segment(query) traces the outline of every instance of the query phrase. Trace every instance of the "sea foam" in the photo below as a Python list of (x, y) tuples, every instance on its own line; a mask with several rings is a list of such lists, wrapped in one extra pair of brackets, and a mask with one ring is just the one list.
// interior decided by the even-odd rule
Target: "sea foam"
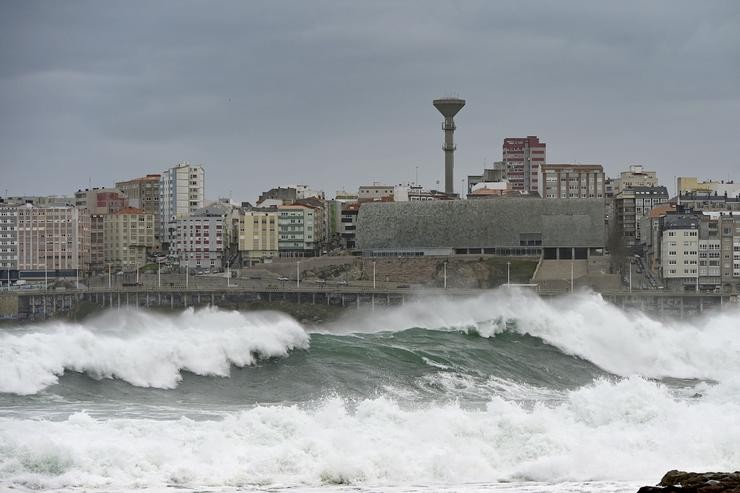
[(173, 420), (95, 418), (81, 411), (60, 422), (0, 418), (0, 485), (43, 488), (76, 487), (110, 489), (174, 486), (193, 488), (281, 485), (299, 487), (331, 484), (366, 485), (438, 484), (457, 485), (506, 481), (569, 481), (622, 480), (652, 482), (670, 468), (731, 470), (740, 462), (740, 405), (708, 395), (701, 399), (676, 399), (663, 385), (635, 377), (616, 382), (604, 380), (568, 393), (561, 403), (529, 407), (494, 397), (485, 409), (466, 409), (455, 404), (432, 404), (409, 408), (383, 397), (352, 402), (337, 397), (325, 399), (315, 405), (256, 407), (226, 414), (223, 419), (193, 420), (185, 418)]

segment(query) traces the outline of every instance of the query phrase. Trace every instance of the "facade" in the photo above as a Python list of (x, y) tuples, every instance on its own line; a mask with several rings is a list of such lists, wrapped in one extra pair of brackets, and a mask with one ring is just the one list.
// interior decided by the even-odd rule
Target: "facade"
[(178, 220), (185, 218), (204, 206), (204, 170), (202, 166), (191, 165), (187, 163), (181, 163), (161, 173), (159, 191), (160, 195), (159, 202), (160, 228), (159, 237), (161, 242), (169, 246), (175, 239), (175, 231)]
[(726, 196), (729, 198), (736, 198), (740, 197), (740, 185), (731, 180), (727, 181), (714, 181), (710, 180), (704, 181), (700, 181), (695, 177), (677, 177), (677, 189), (682, 195), (696, 193), (700, 195), (715, 195)]
[(717, 229), (720, 240), (721, 276), (721, 284), (726, 287), (733, 285), (737, 287), (740, 283), (740, 213), (734, 212), (724, 212), (717, 215)]
[(238, 233), (238, 248), (241, 255), (243, 264), (248, 265), (269, 260), (275, 257), (279, 256), (278, 213), (277, 209), (252, 209), (250, 210), (241, 210), (239, 214)]
[(359, 214), (360, 204), (358, 203), (350, 203), (344, 205), (341, 210), (340, 223), (338, 231), (341, 239), (342, 248), (351, 250), (356, 247), (357, 219)]
[(0, 198), (0, 206), (5, 205), (20, 205), (31, 204), (41, 207), (64, 206), (71, 206), (75, 205), (75, 197), (49, 195), (51, 196), (9, 196)]
[(621, 238), (625, 246), (632, 247), (637, 246), (641, 239), (641, 220), (649, 214), (653, 207), (668, 202), (669, 198), (666, 187), (662, 186), (655, 187), (632, 187), (621, 190), (614, 199), (614, 214), (616, 221), (614, 234)]
[(612, 180), (615, 195), (626, 188), (641, 187), (654, 187), (658, 186), (658, 179), (655, 171), (648, 171), (644, 170), (642, 165), (630, 165), (628, 171), (624, 171), (620, 173), (620, 177)]
[(75, 194), (75, 206), (80, 209), (85, 209), (91, 214), (107, 214), (115, 212), (128, 206), (128, 200), (125, 195), (117, 188), (91, 188), (93, 189), (78, 190)]
[(281, 256), (292, 257), (312, 256), (316, 254), (317, 250), (316, 229), (315, 223), (317, 214), (315, 209), (311, 207), (303, 205), (285, 205), (278, 207), (278, 247)]
[(539, 176), (538, 180), (540, 196), (544, 199), (587, 199), (603, 199), (605, 195), (605, 180), (603, 166), (596, 164), (544, 164), (539, 167)]
[(392, 198), (394, 195), (394, 186), (380, 185), (372, 185), (368, 186), (359, 186), (357, 197), (359, 201), (372, 201), (381, 200), (385, 198)]
[(147, 264), (147, 253), (155, 248), (155, 215), (142, 209), (128, 207), (114, 213), (103, 216), (104, 260), (105, 265), (118, 269), (132, 270)]
[(722, 195), (716, 193), (694, 192), (686, 192), (679, 196), (678, 201), (682, 207), (698, 211), (714, 211), (719, 212), (723, 211), (730, 212), (740, 212), (740, 197), (734, 197)]
[(190, 268), (205, 268), (217, 270), (221, 270), (231, 264), (231, 255), (230, 248), (233, 235), (232, 231), (234, 220), (234, 208), (226, 204), (217, 203), (208, 207), (196, 210), (191, 214), (174, 222), (173, 242), (170, 246), (171, 255), (175, 255), (181, 265)]
[(539, 181), (540, 167), (546, 163), (546, 143), (540, 142), (538, 136), (529, 136), (524, 138), (505, 138), (503, 145), (503, 161), (505, 169), (505, 177), (512, 185), (512, 189), (517, 191), (538, 192), (540, 188)]
[(675, 287), (686, 286), (698, 286), (699, 240), (699, 218), (692, 214), (668, 214), (662, 220), (662, 243), (661, 248), (662, 270), (662, 276), (666, 283)]
[(73, 206), (53, 207), (39, 207), (28, 204), (17, 208), (17, 269), (21, 271), (40, 273), (44, 272), (48, 275), (68, 275), (79, 268), (79, 224), (80, 210)]
[(437, 201), (426, 203), (365, 203), (360, 209), (357, 224), (357, 246), (365, 255), (380, 256), (408, 256), (474, 254), (542, 256), (549, 259), (587, 258), (589, 254), (604, 247), (604, 201), (596, 199), (555, 199), (547, 201), (528, 198), (501, 197), (495, 200)]
[(141, 209), (148, 213), (153, 214), (155, 219), (155, 239), (159, 242), (159, 233), (161, 229), (160, 220), (160, 174), (149, 174), (143, 177), (116, 183), (116, 188), (120, 190), (127, 198), (129, 207)]
[(17, 270), (18, 266), (18, 206), (0, 205), (0, 270), (0, 274), (5, 274), (0, 277), (0, 282), (6, 282), (10, 270)]

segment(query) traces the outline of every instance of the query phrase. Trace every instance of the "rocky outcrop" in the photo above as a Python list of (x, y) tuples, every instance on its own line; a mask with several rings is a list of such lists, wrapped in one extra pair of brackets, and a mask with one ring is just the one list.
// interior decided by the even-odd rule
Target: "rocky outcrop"
[(740, 493), (740, 471), (732, 473), (719, 473), (715, 472), (703, 473), (686, 472), (682, 471), (672, 470), (665, 474), (657, 486), (646, 486), (639, 489), (638, 493), (710, 493), (718, 493), (722, 492), (735, 493)]

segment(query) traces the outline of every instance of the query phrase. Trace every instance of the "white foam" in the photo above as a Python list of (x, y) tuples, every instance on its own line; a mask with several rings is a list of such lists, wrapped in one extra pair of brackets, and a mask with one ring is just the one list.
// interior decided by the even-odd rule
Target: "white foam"
[(383, 398), (352, 403), (336, 398), (326, 399), (313, 409), (281, 406), (259, 407), (228, 415), (222, 420), (95, 419), (82, 412), (58, 422), (0, 418), (0, 486), (55, 488), (73, 487), (110, 489), (174, 485), (191, 488), (285, 485), (314, 487), (329, 483), (344, 483), (364, 485), (469, 484), (524, 480), (552, 482), (583, 481), (639, 481), (650, 485), (668, 469), (733, 470), (740, 461), (740, 404), (708, 396), (701, 399), (675, 399), (663, 386), (636, 377), (617, 382), (602, 381), (566, 394), (563, 402), (525, 406), (495, 397), (484, 410), (463, 409), (454, 403), (409, 409)]
[(293, 348), (308, 348), (309, 337), (298, 323), (285, 315), (267, 312), (245, 314), (211, 309), (195, 311), (189, 309), (175, 316), (132, 311), (111, 312), (82, 324), (57, 322), (20, 331), (5, 331), (0, 334), (0, 393), (33, 394), (57, 382), (58, 377), (66, 371), (84, 372), (96, 378), (117, 378), (141, 387), (174, 388), (181, 379), (181, 371), (185, 370), (201, 375), (228, 376), (231, 365), (244, 366), (253, 364), (258, 357), (285, 356)]
[(641, 375), (650, 377), (703, 378), (723, 379), (740, 375), (740, 307), (728, 308), (691, 321), (659, 321), (637, 311), (624, 311), (602, 299), (601, 295), (585, 292), (550, 300), (529, 293), (515, 290), (498, 290), (476, 298), (463, 300), (441, 299), (406, 304), (402, 307), (381, 312), (372, 317), (359, 318), (351, 316), (337, 323), (333, 330), (351, 332), (399, 331), (414, 327), (443, 330), (475, 329), (482, 337), (491, 337), (507, 329), (539, 337), (569, 354), (580, 356), (613, 373), (624, 376)]

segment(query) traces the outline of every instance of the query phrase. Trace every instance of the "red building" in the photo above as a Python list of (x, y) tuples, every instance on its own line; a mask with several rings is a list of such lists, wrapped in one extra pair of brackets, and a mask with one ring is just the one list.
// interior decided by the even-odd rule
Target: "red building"
[(529, 192), (539, 192), (539, 176), (540, 167), (546, 163), (546, 143), (540, 142), (538, 136), (528, 136), (524, 138), (505, 138), (503, 145), (503, 161), (506, 171), (506, 178), (511, 184), (513, 190)]

